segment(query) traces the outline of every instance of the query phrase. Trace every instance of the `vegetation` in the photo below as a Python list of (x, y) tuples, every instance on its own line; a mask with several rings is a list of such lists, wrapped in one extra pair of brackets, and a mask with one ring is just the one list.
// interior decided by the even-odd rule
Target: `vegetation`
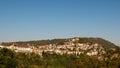
[(27, 44), (37, 46), (52, 44), (59, 44), (57, 45), (61, 44), (59, 45), (65, 44), (63, 43), (67, 41), (67, 39), (56, 39), (48, 40), (50, 39), (46, 40), (40, 40), (32, 41), (20, 42), (12, 42), (8, 43), (10, 42), (6, 43), (2, 43), (2, 45), (6, 45), (4, 46), (10, 45), (14, 43), (16, 43), (18, 45), (29, 45)]
[(101, 45), (105, 48), (114, 47), (116, 47), (116, 45), (108, 41), (101, 38), (79, 38), (81, 39), (77, 42), (82, 43), (88, 43), (92, 44), (97, 43)]
[[(60, 45), (65, 44), (63, 43), (67, 41), (70, 39), (55, 39), (49, 40), (50, 39), (46, 40), (40, 40), (32, 41), (28, 41), (24, 42), (26, 41), (22, 42), (16, 42), (18, 45), (27, 45), (28, 44), (36, 46), (38, 45), (38, 46), (42, 45), (55, 44), (62, 44)], [(89, 43), (90, 44), (97, 43), (101, 45), (106, 48), (112, 47), (116, 47), (116, 45), (108, 41), (101, 38), (79, 38), (78, 42), (81, 43)], [(7, 42), (9, 43), (2, 43), (2, 45), (9, 45), (15, 42), (10, 42), (11, 43)]]
[(77, 56), (73, 55), (69, 55), (63, 54), (65, 55), (52, 54), (44, 53), (43, 51), (43, 55), (42, 57), (36, 54), (32, 53), (16, 53), (10, 50), (6, 49), (0, 49), (0, 68), (120, 68), (120, 58), (114, 59), (113, 60), (101, 61), (93, 57), (91, 57), (84, 55)]

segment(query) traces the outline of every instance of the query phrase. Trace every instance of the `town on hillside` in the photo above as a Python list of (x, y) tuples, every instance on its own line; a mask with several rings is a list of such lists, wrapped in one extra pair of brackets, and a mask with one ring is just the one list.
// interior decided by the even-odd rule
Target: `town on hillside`
[[(70, 38), (72, 39), (68, 39), (70, 40), (63, 43), (65, 44), (61, 45), (60, 44), (58, 45), (59, 44), (54, 44), (42, 45), (38, 47), (36, 47), (32, 45), (29, 44), (25, 45), (16, 45), (18, 44), (14, 43), (13, 44), (8, 46), (0, 45), (1, 50), (2, 48), (6, 48), (16, 52), (31, 53), (33, 52), (40, 55), (41, 57), (43, 53), (44, 52), (52, 54), (56, 53), (54, 54), (59, 54), (61, 55), (66, 54), (70, 55), (73, 54), (78, 55), (85, 54), (89, 56), (97, 56), (98, 59), (103, 60), (104, 56), (102, 56), (106, 54), (105, 48), (100, 45), (101, 44), (96, 43), (92, 44), (86, 43), (78, 43), (77, 41), (81, 39), (78, 38)], [(119, 56), (119, 54), (115, 54), (110, 58), (112, 59)], [(115, 51), (116, 50), (115, 48), (111, 48), (111, 50)]]

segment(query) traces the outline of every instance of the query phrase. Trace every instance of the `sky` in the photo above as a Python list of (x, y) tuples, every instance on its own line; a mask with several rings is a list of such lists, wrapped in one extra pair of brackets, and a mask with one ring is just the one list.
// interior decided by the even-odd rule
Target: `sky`
[(0, 0), (0, 42), (22, 41), (35, 40), (48, 39), (61, 38), (80, 37), (100, 37), (110, 41), (120, 46), (120, 4), (120, 0)]

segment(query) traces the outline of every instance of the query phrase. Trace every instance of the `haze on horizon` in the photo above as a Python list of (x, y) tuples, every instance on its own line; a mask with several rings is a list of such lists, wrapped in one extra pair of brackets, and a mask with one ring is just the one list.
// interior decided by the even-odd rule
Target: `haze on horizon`
[(108, 40), (120, 46), (120, 22), (120, 0), (0, 0), (0, 42), (13, 41), (33, 40), (45, 39), (58, 38), (78, 37), (100, 37)]

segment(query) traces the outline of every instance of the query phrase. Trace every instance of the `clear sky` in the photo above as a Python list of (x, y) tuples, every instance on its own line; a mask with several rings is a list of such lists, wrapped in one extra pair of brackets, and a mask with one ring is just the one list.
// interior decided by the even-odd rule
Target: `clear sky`
[(78, 37), (101, 37), (105, 39), (109, 40), (116, 44), (120, 44), (120, 0), (0, 0), (0, 42), (9, 41), (15, 41), (34, 40), (44, 39), (59, 38)]

